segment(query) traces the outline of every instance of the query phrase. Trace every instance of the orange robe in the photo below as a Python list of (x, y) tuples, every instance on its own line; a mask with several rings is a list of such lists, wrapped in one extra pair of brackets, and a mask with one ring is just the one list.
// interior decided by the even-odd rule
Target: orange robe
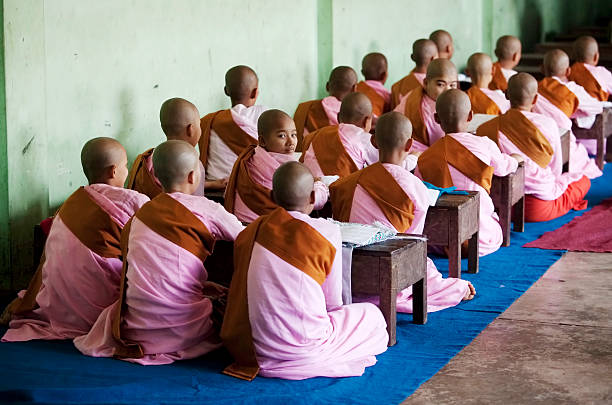
[(579, 104), (579, 100), (577, 96), (563, 84), (551, 77), (547, 77), (538, 82), (538, 93), (549, 101), (569, 117), (570, 117), (577, 111)]
[(472, 111), (477, 114), (482, 114), (497, 115), (501, 114), (501, 111), (496, 103), (484, 93), (481, 89), (476, 86), (471, 86), (467, 91), (472, 107)]
[(372, 112), (374, 116), (379, 116), (389, 111), (390, 106), (387, 102), (383, 96), (382, 96), (364, 81), (360, 81), (356, 87), (356, 91), (365, 94), (369, 98), (372, 104)]
[(330, 124), (329, 119), (322, 105), (322, 100), (313, 100), (305, 102), (299, 104), (294, 114), (294, 119), (297, 131), (298, 143), (296, 147), (296, 151), (303, 151), (304, 129), (307, 129), (309, 133), (313, 132)]
[(495, 90), (500, 89), (498, 90), (506, 91), (508, 86), (507, 80), (503, 74), (500, 63), (496, 61), (493, 65), (493, 77), (489, 87), (491, 90)]
[(153, 153), (154, 149), (152, 148), (137, 156), (130, 171), (126, 188), (134, 190), (146, 195), (151, 199), (153, 198), (162, 192), (161, 186), (156, 178), (149, 171), (146, 166), (147, 159), (150, 159)]
[(598, 81), (584, 65), (584, 63), (576, 62), (571, 67), (571, 72), (569, 78), (569, 80), (573, 81), (580, 85), (593, 97), (601, 101), (607, 101), (609, 96), (609, 95), (602, 87)]
[[(318, 163), (325, 176), (334, 175), (344, 177), (358, 170), (357, 166), (342, 144), (339, 133), (339, 125), (322, 128), (312, 133), (307, 136), (304, 141), (304, 152), (312, 145), (313, 150)], [(303, 164), (305, 153), (299, 159)]]
[(401, 98), (417, 87), (421, 86), (421, 82), (417, 79), (413, 70), (411, 73), (392, 85), (391, 91), (392, 97), (392, 103), (391, 108), (393, 108), (400, 103)]

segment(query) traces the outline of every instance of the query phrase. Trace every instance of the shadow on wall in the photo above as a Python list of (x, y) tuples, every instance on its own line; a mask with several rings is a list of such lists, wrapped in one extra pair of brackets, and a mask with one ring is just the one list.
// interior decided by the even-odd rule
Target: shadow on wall
[(520, 35), (521, 41), (523, 45), (523, 52), (532, 52), (535, 45), (543, 39), (542, 34), (542, 12), (540, 8), (541, 6), (540, 2), (536, 0), (526, 0), (524, 3), (521, 14)]
[[(128, 168), (131, 167), (131, 163), (136, 156), (143, 151), (133, 151), (134, 148), (129, 146), (134, 143), (134, 105), (135, 99), (132, 91), (128, 88), (123, 88), (119, 94), (118, 103), (119, 114), (121, 118), (118, 124), (117, 132), (114, 136), (117, 141), (118, 141), (126, 148), (128, 157)], [(144, 133), (145, 138), (149, 136)]]

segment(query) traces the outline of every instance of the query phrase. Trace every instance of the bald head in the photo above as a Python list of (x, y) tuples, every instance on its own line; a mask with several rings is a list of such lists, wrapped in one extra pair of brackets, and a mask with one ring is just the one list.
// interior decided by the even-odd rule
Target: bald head
[(162, 105), (160, 111), (160, 122), (162, 129), (168, 138), (178, 138), (184, 136), (189, 125), (199, 124), (200, 117), (197, 108), (190, 102), (181, 98), (172, 98), (165, 101)]
[(345, 66), (338, 66), (332, 70), (329, 79), (327, 83), (326, 88), (330, 96), (334, 96), (341, 102), (346, 95), (354, 91), (357, 80), (357, 74), (351, 67)]
[(225, 76), (225, 92), (233, 101), (242, 101), (256, 97), (258, 85), (258, 78), (254, 70), (247, 66), (243, 65), (238, 65), (228, 70)]
[(292, 118), (289, 115), (282, 111), (277, 109), (270, 109), (261, 114), (258, 120), (257, 125), (258, 133), (259, 137), (266, 139), (277, 129), (285, 126), (285, 122), (289, 121), (293, 122)]
[(379, 117), (376, 128), (375, 138), (378, 149), (383, 153), (390, 153), (398, 149), (404, 149), (409, 139), (411, 139), (412, 133), (412, 125), (409, 119), (402, 113), (392, 111), (384, 114)]
[(495, 54), (500, 61), (511, 61), (516, 54), (520, 55), (522, 46), (520, 41), (516, 36), (506, 35), (499, 38), (496, 43)]
[(448, 59), (439, 58), (432, 61), (428, 66), (426, 75), (426, 79), (431, 80), (442, 77), (452, 77), (457, 78), (457, 70), (454, 64)]
[(506, 91), (506, 96), (510, 102), (513, 108), (525, 107), (529, 108), (532, 104), (538, 90), (538, 84), (535, 78), (531, 75), (525, 72), (521, 72), (512, 76), (508, 82), (508, 87)]
[(386, 79), (388, 66), (386, 57), (381, 53), (376, 52), (367, 54), (362, 60), (362, 73), (366, 80), (370, 80), (383, 81)]
[(586, 63), (596, 65), (598, 61), (599, 52), (598, 47), (597, 41), (593, 37), (589, 36), (581, 36), (574, 41), (573, 48), (574, 59), (578, 62)]
[(155, 175), (159, 180), (163, 187), (164, 191), (171, 190), (178, 186), (187, 182), (188, 175), (192, 172), (200, 170), (198, 166), (199, 157), (197, 151), (189, 143), (179, 140), (169, 140), (159, 145), (154, 149), (153, 156), (153, 166)]
[(475, 53), (469, 57), (467, 64), (467, 70), (469, 75), (473, 81), (477, 81), (483, 77), (492, 75), (492, 67), (493, 63), (489, 55), (482, 53)]
[[(301, 163), (295, 161), (291, 161), (280, 166), (275, 172), (272, 179), (273, 185), (272, 195), (275, 203), (287, 210), (294, 210), (303, 211), (307, 209), (313, 201), (314, 179), (309, 169)], [(309, 214), (311, 209), (305, 213)]]
[(89, 140), (83, 147), (81, 153), (81, 161), (84, 173), (90, 184), (105, 182), (113, 167), (118, 167), (128, 162), (125, 150), (121, 144), (113, 138), (103, 137), (99, 137)]
[(442, 93), (436, 100), (436, 112), (441, 128), (447, 133), (463, 132), (468, 122), (471, 109), (471, 104), (469, 98), (466, 93), (458, 89), (451, 89)]
[(417, 67), (426, 68), (430, 62), (438, 57), (438, 49), (436, 44), (434, 41), (427, 39), (419, 39), (413, 43), (411, 59), (416, 63)]
[(442, 30), (436, 30), (430, 34), (429, 39), (433, 41), (436, 45), (438, 50), (438, 54), (440, 58), (451, 59), (453, 55), (454, 51), (453, 39), (449, 32)]
[(566, 77), (568, 73), (569, 63), (569, 58), (567, 54), (563, 51), (559, 49), (555, 49), (546, 53), (544, 57), (543, 64), (544, 75), (547, 77), (556, 76), (562, 77)]
[(338, 115), (339, 122), (361, 126), (363, 121), (372, 115), (372, 104), (368, 97), (362, 93), (356, 92), (348, 95), (342, 100), (340, 111)]

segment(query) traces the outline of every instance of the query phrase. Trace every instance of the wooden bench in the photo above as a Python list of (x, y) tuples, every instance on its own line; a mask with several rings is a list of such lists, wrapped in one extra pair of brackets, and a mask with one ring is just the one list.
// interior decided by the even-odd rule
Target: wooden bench
[(440, 196), (435, 206), (429, 207), (426, 218), (423, 234), (427, 236), (429, 245), (447, 247), (449, 258), (449, 277), (461, 278), (461, 244), (468, 239), (468, 273), (477, 273), (479, 264), (478, 246), (479, 214), (479, 193), (475, 191), (469, 191), (467, 195), (444, 194)]
[(612, 135), (612, 108), (606, 107), (601, 114), (598, 114), (592, 127), (588, 129), (578, 127), (575, 120), (572, 120), (572, 131), (577, 139), (595, 139), (597, 142), (596, 162), (599, 168), (603, 170), (604, 161), (612, 161), (612, 142), (607, 142), (605, 154), (604, 151), (604, 147), (605, 139), (611, 135)]
[[(413, 323), (424, 324), (427, 320), (427, 277), (426, 260), (427, 244), (424, 240), (402, 239), (391, 239), (363, 247), (353, 249), (351, 276), (351, 288), (353, 293), (359, 294), (376, 295), (380, 297), (380, 308), (387, 323), (387, 329), (389, 336), (388, 346), (396, 344), (396, 305), (397, 293), (408, 286), (413, 286)], [(229, 287), (233, 271), (233, 242), (217, 241), (213, 253), (205, 260), (205, 266), (208, 273), (208, 280)]]
[(397, 294), (405, 288), (412, 285), (413, 307), (413, 322), (417, 324), (425, 324), (427, 319), (427, 244), (424, 240), (400, 239), (391, 239), (370, 245), (353, 249), (351, 276), (351, 288), (353, 294), (379, 295), (380, 299), (379, 307), (386, 321), (389, 338), (388, 346), (396, 344), (396, 306)]
[(502, 246), (510, 246), (510, 222), (514, 222), (514, 231), (519, 232), (524, 232), (525, 215), (524, 210), (525, 201), (524, 196), (524, 164), (522, 161), (515, 172), (505, 176), (493, 176), (490, 195), (499, 218), (503, 236)]

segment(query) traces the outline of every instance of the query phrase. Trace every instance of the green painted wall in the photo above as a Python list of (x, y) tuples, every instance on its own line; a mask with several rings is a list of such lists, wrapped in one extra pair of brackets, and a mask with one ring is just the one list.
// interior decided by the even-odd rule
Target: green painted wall
[(54, 211), (76, 187), (85, 183), (78, 158), (82, 144), (94, 136), (113, 136), (125, 144), (130, 158), (164, 140), (158, 121), (158, 108), (166, 98), (178, 96), (193, 100), (202, 114), (229, 106), (223, 91), (224, 72), (235, 64), (249, 64), (260, 76), (260, 103), (292, 113), (300, 101), (323, 95), (325, 82), (333, 65), (349, 64), (359, 71), (362, 56), (373, 49), (386, 53), (390, 67), (389, 85), (412, 69), (411, 42), (441, 27), (451, 32), (455, 40), (455, 63), (462, 69), (469, 54), (480, 50), (491, 52), (497, 36), (508, 33), (521, 36), (529, 46), (552, 31), (561, 32), (570, 26), (587, 23), (612, 8), (611, 2), (587, 0), (578, 3), (561, 0), (389, 0), (379, 3), (363, 0), (269, 0), (265, 1), (233, 0), (118, 0), (94, 1), (70, 0), (0, 0), (0, 134), (0, 289), (13, 278), (13, 286), (23, 285), (31, 269), (32, 226)]

